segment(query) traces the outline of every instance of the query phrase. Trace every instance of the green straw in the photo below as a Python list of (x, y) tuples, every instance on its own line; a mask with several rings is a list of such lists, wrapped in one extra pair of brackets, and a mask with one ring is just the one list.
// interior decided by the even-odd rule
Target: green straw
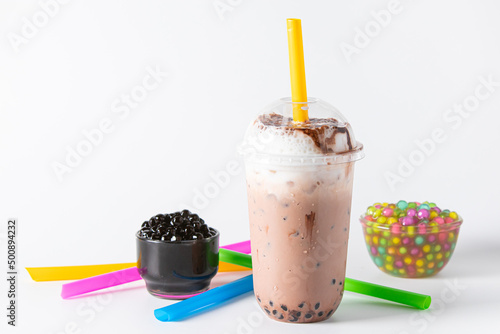
[[(423, 310), (428, 309), (431, 303), (431, 298), (430, 296), (407, 291), (388, 287), (348, 278), (345, 278), (345, 290), (378, 298), (391, 301), (405, 305), (411, 306)], [(238, 265), (249, 268), (252, 268), (251, 255), (241, 253), (225, 249), (219, 249), (219, 261), (225, 262)]]

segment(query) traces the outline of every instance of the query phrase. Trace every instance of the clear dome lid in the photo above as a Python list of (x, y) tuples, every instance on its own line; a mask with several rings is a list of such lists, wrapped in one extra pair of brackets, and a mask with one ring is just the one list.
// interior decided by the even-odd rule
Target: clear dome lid
[[(315, 98), (308, 98), (307, 103), (301, 102), (293, 102), (290, 97), (280, 99), (266, 106), (248, 128), (246, 132), (244, 141), (238, 150), (248, 159), (259, 161), (276, 162), (282, 164), (309, 163), (313, 164), (340, 163), (355, 161), (364, 157), (363, 145), (357, 141), (351, 126), (345, 117), (334, 107), (325, 101)], [(308, 120), (304, 122), (293, 122), (293, 109), (300, 108), (308, 112)]]

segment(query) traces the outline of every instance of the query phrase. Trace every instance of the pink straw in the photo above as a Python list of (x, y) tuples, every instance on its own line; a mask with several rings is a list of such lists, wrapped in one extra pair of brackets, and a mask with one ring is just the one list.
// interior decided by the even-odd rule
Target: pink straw
[(113, 272), (83, 279), (74, 282), (63, 284), (61, 296), (64, 300), (78, 295), (127, 283), (139, 280), (141, 279), (137, 267), (133, 267), (126, 269), (120, 270)]
[(219, 247), (241, 253), (248, 254), (252, 253), (251, 252), (250, 240), (231, 244), (225, 246)]
[[(67, 299), (73, 297), (83, 294), (123, 284), (139, 280), (142, 279), (136, 267), (133, 267), (83, 279), (68, 283), (62, 285), (62, 291), (61, 295), (63, 299)], [(247, 254), (251, 253), (250, 242), (249, 240), (220, 247), (230, 250)], [(186, 298), (192, 295), (186, 296), (161, 296), (164, 297), (173, 299), (176, 298)]]

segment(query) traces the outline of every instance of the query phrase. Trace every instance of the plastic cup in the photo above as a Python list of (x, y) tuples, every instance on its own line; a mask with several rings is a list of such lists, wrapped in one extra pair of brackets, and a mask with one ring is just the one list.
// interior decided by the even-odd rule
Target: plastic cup
[(309, 98), (306, 104), (309, 112), (309, 121), (302, 123), (293, 122), (292, 115), (295, 103), (286, 97), (268, 106), (247, 131), (241, 150), (245, 160), (255, 294), (260, 307), (273, 319), (285, 322), (314, 322), (328, 319), (338, 307), (343, 294), (347, 253), (354, 167), (354, 162), (364, 157), (362, 144), (356, 141), (351, 127), (344, 117), (334, 107), (319, 99)]

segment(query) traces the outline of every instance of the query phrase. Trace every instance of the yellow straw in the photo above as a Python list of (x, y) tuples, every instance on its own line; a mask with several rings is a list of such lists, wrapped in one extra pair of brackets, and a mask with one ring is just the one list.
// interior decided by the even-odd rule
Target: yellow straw
[[(34, 267), (26, 268), (32, 279), (37, 282), (46, 281), (69, 280), (77, 280), (104, 274), (111, 272), (136, 266), (135, 262), (131, 263), (108, 264), (98, 265), (69, 266), (51, 267)], [(219, 272), (245, 271), (251, 269), (228, 263), (220, 262), (219, 265)]]
[[(301, 20), (299, 19), (287, 19), (288, 42), (289, 50), (290, 72), (292, 95), (292, 102), (307, 102), (307, 97), (305, 73), (302, 35)], [(308, 120), (308, 116), (307, 103), (299, 104), (293, 103), (293, 118), (294, 122), (304, 122)]]

